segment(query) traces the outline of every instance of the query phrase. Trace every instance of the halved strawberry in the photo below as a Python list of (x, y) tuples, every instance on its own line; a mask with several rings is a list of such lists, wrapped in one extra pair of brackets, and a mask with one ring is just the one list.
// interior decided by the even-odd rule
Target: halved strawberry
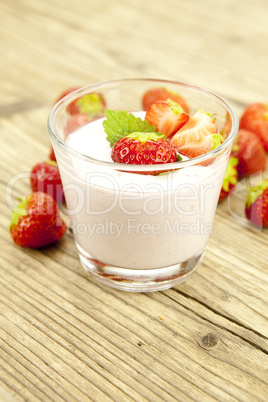
[(208, 152), (214, 149), (220, 145), (225, 139), (218, 133), (218, 129), (215, 120), (207, 113), (202, 110), (199, 110), (193, 115), (183, 127), (179, 129), (171, 139), (171, 143), (176, 149), (179, 153), (188, 157), (193, 158), (199, 156)]
[(189, 119), (189, 115), (183, 111), (182, 107), (177, 103), (169, 99), (166, 101), (158, 101), (150, 106), (144, 118), (151, 124), (154, 125), (157, 131), (169, 137), (176, 133)]

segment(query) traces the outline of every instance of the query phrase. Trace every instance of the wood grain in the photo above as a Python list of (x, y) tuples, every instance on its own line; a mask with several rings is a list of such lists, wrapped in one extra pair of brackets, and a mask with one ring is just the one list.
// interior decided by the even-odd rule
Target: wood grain
[(1, 214), (0, 227), (0, 401), (232, 401), (266, 401), (268, 392), (268, 322), (267, 317), (268, 295), (268, 230), (258, 231), (244, 225), (242, 208), (246, 183), (242, 182), (233, 197), (218, 206), (212, 235), (201, 267), (187, 282), (175, 288), (160, 292), (144, 294), (129, 294), (106, 287), (87, 274), (80, 265), (71, 232), (58, 243), (38, 251), (16, 248), (9, 235), (10, 209), (16, 197), (23, 197), (30, 193), (28, 175), (34, 163), (47, 159), (50, 147), (46, 123), (51, 106), (62, 90), (74, 85), (84, 85), (103, 80), (134, 77), (150, 77), (182, 80), (211, 89), (228, 99), (240, 116), (247, 103), (258, 101), (268, 102), (267, 61), (268, 47), (267, 3), (263, 0), (236, 2), (226, 0), (218, 2), (191, 0), (187, 2), (171, 0), (163, 2), (125, 0), (110, 2), (106, 0), (73, 2), (69, 0), (22, 0), (1, 3), (0, 50), (1, 54), (0, 75), (0, 130), (1, 134), (0, 161)]

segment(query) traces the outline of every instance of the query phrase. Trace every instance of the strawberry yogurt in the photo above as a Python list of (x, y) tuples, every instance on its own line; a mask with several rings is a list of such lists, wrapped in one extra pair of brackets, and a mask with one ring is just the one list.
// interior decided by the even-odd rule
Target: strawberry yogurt
[[(102, 125), (103, 119), (98, 119), (87, 124), (69, 135), (66, 141), (69, 148), (93, 159), (79, 158), (72, 152), (67, 153), (58, 147), (54, 147), (61, 174), (69, 215), (69, 224), (72, 228), (80, 256), (85, 259), (109, 266), (133, 270), (151, 270), (183, 264), (202, 254), (212, 229), (212, 225), (229, 153), (225, 152), (219, 155), (208, 166), (196, 165), (185, 167), (158, 175), (146, 175), (135, 173), (135, 166), (132, 171), (124, 171), (124, 164), (120, 169), (111, 161), (111, 149)], [(143, 118), (144, 112), (135, 113), (135, 115)]]
[[(68, 225), (72, 229), (80, 260), (84, 268), (105, 284), (126, 291), (143, 292), (163, 290), (175, 286), (184, 281), (197, 269), (202, 259), (211, 230), (224, 175), (238, 127), (238, 120), (231, 106), (215, 93), (187, 83), (164, 80), (146, 79), (123, 79), (96, 83), (72, 92), (62, 99), (52, 108), (48, 121), (48, 127), (63, 183), (68, 215)], [(113, 159), (121, 163), (112, 162), (110, 142), (114, 145), (126, 132), (133, 134), (132, 139), (154, 130), (159, 133), (164, 133), (175, 149), (192, 159), (163, 164), (155, 164), (156, 157), (163, 162), (165, 157), (174, 159), (173, 149), (168, 153), (168, 145), (158, 144), (148, 156), (153, 165), (124, 164), (129, 152), (131, 160), (145, 160), (145, 142), (141, 141), (140, 151), (137, 144), (131, 148), (129, 137), (119, 143), (113, 153)], [(87, 102), (92, 94), (101, 94), (102, 105), (98, 105), (98, 113), (105, 113), (106, 121), (101, 118), (89, 122), (67, 135), (66, 128), (70, 127), (70, 121), (77, 123), (77, 115), (72, 115), (69, 107), (84, 98)], [(158, 100), (159, 88), (171, 97), (154, 105)], [(126, 110), (130, 110), (143, 120), (146, 112), (146, 122), (127, 115)], [(148, 108), (144, 106), (144, 97), (149, 94), (151, 104)], [(180, 104), (174, 104), (174, 95), (183, 103), (184, 112)]]

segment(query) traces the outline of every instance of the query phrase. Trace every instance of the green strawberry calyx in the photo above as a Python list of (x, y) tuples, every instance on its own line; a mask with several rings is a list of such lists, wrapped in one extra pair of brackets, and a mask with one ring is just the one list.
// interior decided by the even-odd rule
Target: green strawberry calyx
[(128, 134), (124, 137), (132, 139), (137, 140), (142, 143), (145, 143), (150, 140), (153, 141), (157, 141), (161, 139), (166, 139), (166, 137), (164, 134), (160, 134), (143, 132), (134, 132), (130, 134)]
[(17, 225), (21, 216), (27, 216), (28, 213), (27, 212), (25, 208), (28, 203), (31, 196), (31, 195), (29, 196), (23, 200), (19, 199), (20, 201), (20, 203), (13, 209), (11, 219), (10, 227), (15, 226)]
[(183, 109), (182, 108), (179, 104), (175, 102), (170, 99), (167, 99), (167, 102), (173, 111), (176, 115), (179, 114), (183, 113)]
[(250, 188), (249, 189), (248, 197), (247, 198), (246, 203), (246, 207), (249, 208), (256, 201), (258, 197), (262, 195), (265, 190), (268, 189), (268, 180), (265, 180), (265, 181), (254, 187)]
[(223, 183), (222, 187), (224, 191), (228, 193), (230, 189), (230, 185), (231, 185), (235, 186), (237, 183), (237, 178), (238, 176), (236, 166), (238, 165), (239, 161), (239, 159), (234, 157), (231, 157), (228, 162), (227, 169), (226, 169), (223, 181)]
[(46, 164), (50, 165), (55, 166), (57, 167), (58, 165), (56, 161), (51, 160), (47, 160), (46, 163)]
[(103, 99), (99, 94), (94, 93), (92, 94), (88, 94), (82, 97), (76, 101), (76, 106), (78, 106), (79, 110), (79, 112), (86, 115), (90, 118), (93, 118), (102, 114), (104, 106)]
[(224, 138), (221, 134), (212, 134), (212, 138), (213, 144), (211, 150), (214, 150), (215, 149), (223, 143), (225, 139)]

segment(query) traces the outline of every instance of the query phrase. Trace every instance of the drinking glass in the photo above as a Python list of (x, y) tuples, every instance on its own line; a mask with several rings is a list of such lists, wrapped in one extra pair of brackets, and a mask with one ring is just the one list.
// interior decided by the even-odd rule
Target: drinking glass
[[(83, 267), (100, 281), (105, 284), (121, 290), (139, 292), (157, 291), (176, 286), (191, 276), (200, 264), (204, 255), (206, 245), (213, 228), (213, 221), (228, 160), (238, 128), (238, 121), (235, 113), (227, 101), (210, 91), (187, 83), (152, 79), (125, 79), (98, 83), (76, 90), (62, 99), (53, 107), (48, 120), (48, 128), (62, 179), (68, 212), (68, 224), (72, 230), (79, 257)], [(122, 110), (143, 115), (142, 99), (145, 92), (155, 87), (163, 87), (185, 98), (192, 116), (199, 108), (214, 116), (220, 132), (225, 132), (226, 139), (219, 147), (201, 156), (169, 164), (151, 165), (139, 165), (117, 164), (108, 159), (102, 144), (106, 141), (102, 126), (103, 116), (94, 119), (66, 135), (66, 126), (70, 118), (70, 104), (87, 95), (100, 93), (105, 101), (105, 109)]]

